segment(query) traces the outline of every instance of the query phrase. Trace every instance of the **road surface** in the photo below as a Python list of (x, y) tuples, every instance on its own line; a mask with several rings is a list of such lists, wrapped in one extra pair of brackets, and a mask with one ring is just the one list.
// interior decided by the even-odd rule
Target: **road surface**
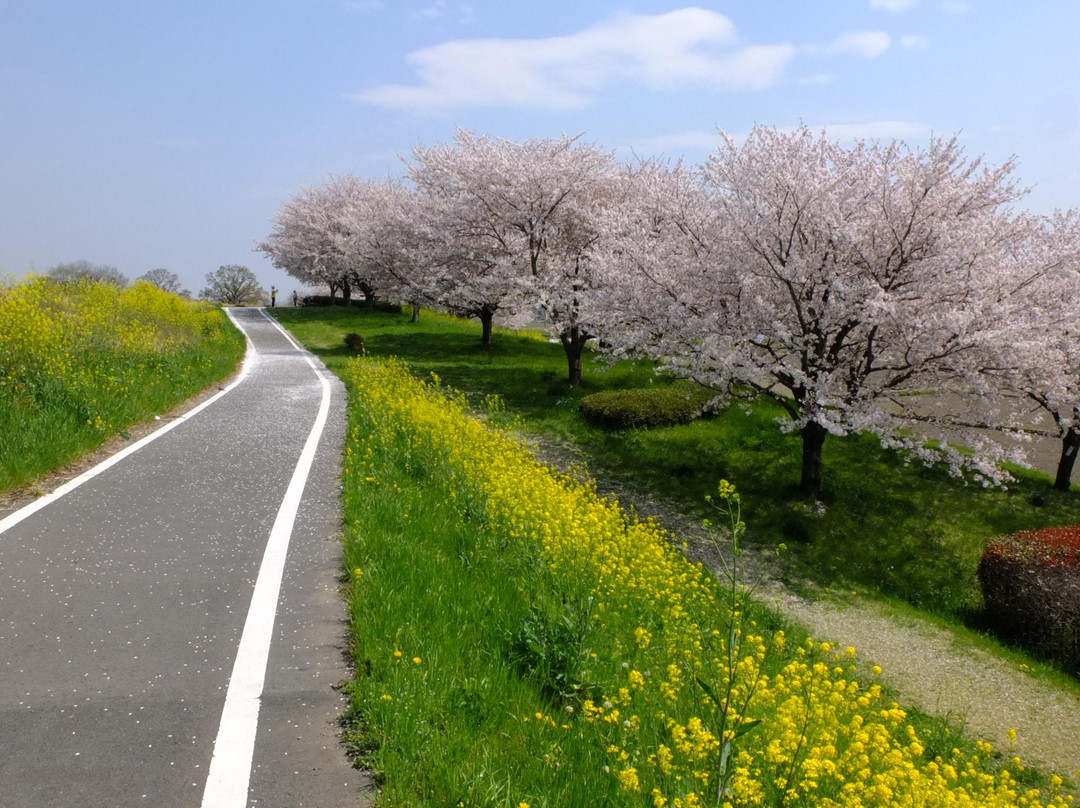
[(4, 808), (123, 808), (127, 806), (229, 808), (363, 805), (370, 787), (361, 773), (351, 768), (338, 742), (336, 720), (345, 705), (333, 686), (347, 677), (345, 611), (339, 592), (340, 558), (339, 466), (345, 430), (345, 398), (339, 383), (258, 309), (233, 309), (231, 315), (251, 340), (243, 374), (231, 387), (122, 455), (62, 488), (71, 489), (0, 519), (0, 805)]

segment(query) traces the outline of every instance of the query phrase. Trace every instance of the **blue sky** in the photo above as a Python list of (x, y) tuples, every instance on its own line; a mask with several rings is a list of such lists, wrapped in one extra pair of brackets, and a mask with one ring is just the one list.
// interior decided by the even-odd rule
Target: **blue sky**
[(578, 133), (624, 157), (661, 154), (701, 162), (716, 142), (716, 126), (738, 135), (756, 125), (824, 127), (837, 138), (899, 137), (919, 146), (932, 134), (959, 134), (967, 152), (996, 164), (1016, 155), (1020, 182), (1033, 189), (1024, 206), (1040, 212), (1080, 206), (1080, 64), (1076, 47), (1080, 8), (1076, 0), (829, 0), (742, 0), (720, 3), (470, 0), (231, 0), (227, 2), (0, 0), (0, 270), (17, 275), (78, 259), (115, 265), (132, 278), (153, 267), (167, 267), (198, 293), (206, 273), (225, 263), (245, 264), (287, 293), (296, 285), (251, 248), (269, 232), (269, 218), (292, 192), (342, 172), (378, 177), (401, 174), (401, 160), (416, 144), (446, 142), (458, 126), (510, 139)]

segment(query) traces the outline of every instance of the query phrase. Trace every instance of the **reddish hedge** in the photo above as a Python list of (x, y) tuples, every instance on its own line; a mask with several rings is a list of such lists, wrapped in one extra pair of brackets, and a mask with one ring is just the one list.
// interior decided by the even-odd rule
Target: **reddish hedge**
[(1021, 645), (1062, 664), (1068, 670), (1080, 673), (1080, 525), (1021, 532), (995, 539), (985, 548), (978, 570), (985, 603), (985, 614), (997, 632)]

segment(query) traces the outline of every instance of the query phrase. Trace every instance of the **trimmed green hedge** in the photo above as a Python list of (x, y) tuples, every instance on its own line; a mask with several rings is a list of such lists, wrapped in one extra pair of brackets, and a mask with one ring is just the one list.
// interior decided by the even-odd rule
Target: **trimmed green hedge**
[(677, 382), (669, 387), (647, 388), (606, 391), (587, 396), (581, 401), (580, 412), (586, 420), (598, 426), (611, 429), (644, 428), (688, 423), (702, 415), (704, 406), (716, 395), (713, 391), (691, 382)]

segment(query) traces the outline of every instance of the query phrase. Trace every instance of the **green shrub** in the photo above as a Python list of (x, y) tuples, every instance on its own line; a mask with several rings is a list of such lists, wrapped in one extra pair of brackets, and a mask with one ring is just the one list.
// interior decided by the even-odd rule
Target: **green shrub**
[(401, 303), (385, 301), (380, 298), (370, 302), (362, 298), (351, 298), (347, 303), (343, 297), (332, 297), (325, 295), (307, 295), (299, 299), (300, 305), (304, 307), (322, 307), (335, 306), (356, 308), (368, 311), (377, 311), (385, 313), (401, 313)]
[(985, 603), (985, 613), (991, 626), (1006, 638), (1059, 663), (1072, 672), (1080, 672), (1080, 525), (1020, 532), (993, 540), (985, 549), (978, 570)]
[(689, 423), (701, 415), (704, 407), (715, 395), (712, 391), (691, 382), (678, 382), (669, 387), (603, 391), (583, 398), (580, 405), (580, 411), (584, 418), (595, 425), (610, 429), (666, 426)]

